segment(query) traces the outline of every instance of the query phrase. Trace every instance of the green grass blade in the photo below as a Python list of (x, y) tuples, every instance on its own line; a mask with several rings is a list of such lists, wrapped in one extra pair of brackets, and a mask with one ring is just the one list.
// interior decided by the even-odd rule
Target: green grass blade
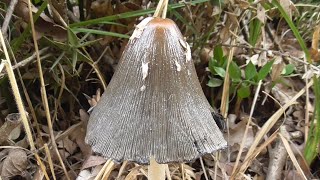
[[(314, 110), (316, 122), (315, 127), (313, 125), (311, 126), (304, 152), (304, 155), (307, 161), (310, 165), (313, 160), (318, 154), (318, 144), (320, 140), (320, 87), (319, 80), (320, 79), (315, 76), (313, 78), (314, 83), (313, 88), (314, 86), (315, 96), (315, 110)], [(292, 21), (278, 1), (279, 0), (273, 0), (272, 2), (278, 9), (288, 24), (298, 41), (301, 47), (305, 54), (307, 61), (311, 64), (312, 62), (310, 54), (303, 39), (298, 30)]]
[(259, 19), (254, 19), (250, 22), (249, 27), (249, 42), (254, 48), (257, 42), (259, 37), (260, 37), (262, 24)]
[[(110, 16), (94, 19), (89, 20), (70, 24), (70, 27), (80, 27), (96, 24), (101, 24), (109, 21), (113, 21), (118, 19), (122, 19), (134, 17), (141, 16), (148, 14), (154, 13), (155, 9), (156, 8), (151, 8), (153, 9), (140, 10), (128, 12)], [(176, 3), (168, 6), (172, 9), (180, 8), (186, 5), (180, 3)], [(194, 0), (196, 1), (192, 1), (189, 3), (193, 5), (201, 3), (208, 2), (208, 0)]]
[(77, 33), (78, 32), (88, 33), (101, 35), (110, 36), (122, 38), (129, 38), (130, 36), (123, 34), (112, 32), (105, 31), (92, 29), (82, 28), (73, 28), (72, 30)]
[(288, 24), (290, 28), (294, 34), (298, 41), (301, 47), (305, 54), (306, 58), (309, 63), (313, 63), (311, 61), (311, 57), (309, 52), (303, 39), (298, 30), (291, 19), (290, 18), (278, 1), (279, 0), (273, 0), (272, 3), (277, 7), (281, 14)]
[(168, 6), (168, 10), (179, 20), (189, 28), (190, 28), (193, 33), (198, 36), (199, 34), (195, 28), (194, 26), (190, 25), (191, 24), (187, 22), (189, 21), (187, 20), (179, 14), (176, 10), (169, 7)]

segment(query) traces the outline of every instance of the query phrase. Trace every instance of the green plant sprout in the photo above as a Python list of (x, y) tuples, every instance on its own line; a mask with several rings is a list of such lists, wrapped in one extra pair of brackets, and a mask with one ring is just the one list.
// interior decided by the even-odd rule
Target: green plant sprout
[[(233, 60), (230, 65), (229, 72), (230, 78), (232, 82), (231, 85), (231, 92), (236, 92), (238, 98), (242, 99), (247, 98), (251, 95), (251, 87), (257, 85), (260, 80), (264, 80), (270, 72), (273, 64), (274, 60), (268, 62), (258, 70), (256, 66), (250, 61), (246, 64), (244, 71), (244, 76), (242, 76), (242, 71), (238, 64)], [(214, 48), (214, 54), (213, 58), (209, 61), (209, 65), (208, 67), (211, 73), (210, 78), (207, 85), (210, 87), (218, 87), (222, 85), (226, 72), (226, 57), (223, 53), (222, 47), (219, 45)], [(288, 74), (292, 73), (294, 68), (290, 66), (286, 72)]]

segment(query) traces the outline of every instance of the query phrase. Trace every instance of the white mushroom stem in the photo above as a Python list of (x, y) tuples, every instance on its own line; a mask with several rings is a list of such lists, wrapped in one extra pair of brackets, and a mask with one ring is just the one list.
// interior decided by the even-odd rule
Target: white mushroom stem
[(153, 157), (152, 159), (151, 157), (150, 161), (150, 165), (148, 167), (148, 180), (165, 180), (165, 166), (166, 168), (165, 164), (158, 164)]

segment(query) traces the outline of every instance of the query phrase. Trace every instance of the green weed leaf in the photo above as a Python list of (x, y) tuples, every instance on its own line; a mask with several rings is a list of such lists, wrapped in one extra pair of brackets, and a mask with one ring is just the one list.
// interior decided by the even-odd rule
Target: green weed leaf
[(207, 86), (212, 87), (218, 87), (222, 85), (223, 81), (221, 79), (215, 78), (210, 78), (210, 79), (207, 84)]
[(230, 64), (229, 70), (229, 74), (232, 80), (236, 82), (240, 82), (241, 80), (241, 71), (239, 67), (236, 63), (232, 61)]
[(217, 74), (221, 77), (225, 77), (225, 69), (224, 69), (221, 67), (216, 67), (215, 65), (214, 69)]
[(219, 63), (222, 59), (223, 61), (223, 51), (221, 45), (217, 45), (216, 47), (215, 45), (214, 52), (214, 58), (218, 60)]
[(263, 66), (260, 70), (258, 74), (258, 80), (262, 80), (267, 76), (271, 69), (272, 65), (274, 61), (273, 59), (272, 61), (270, 61)]
[(241, 86), (237, 91), (238, 97), (243, 99), (249, 97), (250, 95), (250, 87), (243, 84)]
[(287, 64), (283, 70), (282, 74), (286, 76), (292, 74), (295, 69), (295, 66), (292, 64)]
[(250, 80), (251, 79), (255, 76), (257, 75), (257, 71), (255, 65), (252, 65), (254, 64), (250, 61), (246, 67), (245, 70), (245, 76), (246, 80)]

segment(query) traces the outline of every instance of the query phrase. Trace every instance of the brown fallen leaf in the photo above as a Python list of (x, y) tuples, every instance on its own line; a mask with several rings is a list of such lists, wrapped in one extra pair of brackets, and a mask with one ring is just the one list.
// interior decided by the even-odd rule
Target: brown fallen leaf
[(77, 148), (77, 145), (71, 140), (67, 137), (65, 138), (61, 141), (58, 142), (58, 147), (60, 148), (64, 148), (69, 154), (73, 154)]
[(1, 177), (8, 178), (19, 175), (21, 175), (26, 171), (28, 164), (27, 155), (25, 151), (21, 149), (11, 149), (8, 155), (2, 163), (1, 176)]
[[(6, 118), (6, 122), (0, 127), (0, 145), (6, 141), (8, 139), (10, 139), (10, 135), (15, 136), (12, 134), (16, 132), (13, 132), (14, 129), (21, 124), (21, 120), (20, 115), (19, 113), (11, 113), (13, 114), (9, 114)], [(14, 139), (13, 137), (12, 139)]]
[[(38, 19), (35, 23), (35, 27), (37, 35), (36, 35), (39, 39), (43, 34), (51, 37), (55, 40), (63, 42), (67, 40), (67, 30), (64, 28), (55, 23), (52, 19), (43, 13), (42, 12), (40, 16)], [(28, 1), (26, 0), (19, 0), (17, 4), (16, 5), (14, 12), (17, 16), (21, 17), (25, 22), (29, 23), (30, 19), (29, 14)], [(36, 13), (38, 10), (35, 6), (31, 4), (31, 9), (33, 13)], [(10, 0), (4, 0), (5, 3), (8, 4), (10, 3)]]
[(313, 34), (312, 42), (312, 46), (310, 50), (311, 57), (316, 63), (316, 61), (320, 61), (320, 49), (318, 49), (319, 47), (320, 31), (320, 25), (318, 25), (315, 29), (314, 33)]
[(266, 19), (266, 15), (264, 7), (259, 3), (257, 5), (257, 18), (263, 23), (265, 23)]
[(280, 76), (285, 66), (284, 61), (283, 63), (282, 57), (278, 56), (277, 57), (276, 55), (275, 60), (272, 66), (271, 77), (272, 81), (273, 81), (277, 80)]
[(81, 168), (81, 170), (97, 166), (105, 163), (106, 161), (106, 159), (100, 156), (92, 156), (94, 155), (91, 156), (87, 159), (86, 159)]

